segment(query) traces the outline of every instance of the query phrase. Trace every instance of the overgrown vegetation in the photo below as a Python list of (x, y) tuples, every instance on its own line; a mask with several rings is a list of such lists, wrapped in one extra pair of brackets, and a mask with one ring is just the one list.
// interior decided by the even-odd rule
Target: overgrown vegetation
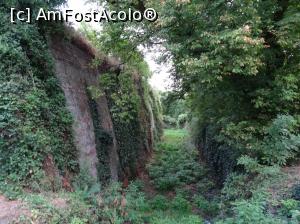
[[(19, 196), (27, 204), (26, 208), (30, 210), (31, 214), (20, 218), (17, 223), (75, 223), (134, 223), (138, 224), (143, 223), (153, 223), (158, 224), (169, 223), (182, 224), (180, 223), (202, 224), (203, 220), (199, 213), (209, 213), (209, 216), (215, 214), (218, 210), (217, 206), (211, 204), (206, 196), (198, 196), (205, 192), (209, 192), (209, 188), (201, 188), (201, 185), (207, 184), (203, 174), (208, 172), (203, 166), (196, 162), (197, 158), (197, 153), (188, 154), (188, 151), (193, 149), (182, 148), (173, 144), (172, 141), (167, 141), (158, 147), (158, 151), (155, 154), (161, 158), (165, 158), (165, 165), (159, 165), (160, 158), (154, 163), (150, 163), (148, 168), (150, 172), (151, 182), (142, 179), (132, 182), (126, 189), (122, 187), (120, 183), (113, 183), (108, 186), (102, 187), (95, 183), (93, 179), (87, 179), (89, 176), (83, 172), (74, 181), (73, 185), (75, 191), (71, 193), (61, 192), (57, 194), (49, 193), (36, 194), (24, 193)], [(168, 175), (160, 178), (151, 175), (151, 170), (155, 170), (160, 173), (177, 176), (178, 184), (167, 188), (154, 188), (163, 183), (168, 182)], [(185, 167), (177, 167), (175, 170), (173, 163), (175, 157), (182, 158), (193, 170), (198, 171), (193, 179), (187, 179), (189, 170)], [(183, 144), (185, 140), (181, 139), (180, 144)]]
[(174, 190), (174, 188), (184, 185), (191, 184), (195, 184), (199, 179), (204, 177), (207, 173), (205, 169), (200, 165), (197, 159), (197, 152), (191, 149), (184, 148), (182, 145), (176, 146), (173, 144), (163, 143), (158, 146), (159, 151), (157, 151), (152, 163), (150, 163), (149, 174), (153, 182), (153, 184), (158, 190), (163, 191), (167, 191)]
[[(100, 90), (87, 87), (90, 94), (89, 101), (93, 118), (101, 179), (108, 179), (108, 154), (103, 143), (110, 140), (109, 134), (102, 131), (95, 103), (98, 94), (106, 94), (116, 136), (124, 183), (96, 183), (83, 170), (79, 171), (70, 129), (72, 121), (65, 107), (64, 98), (53, 74), (52, 58), (47, 49), (45, 30), (52, 27), (41, 23), (28, 24), (18, 23), (13, 25), (9, 23), (9, 6), (34, 8), (57, 6), (65, 1), (23, 1), (14, 0), (0, 4), (0, 59), (0, 191), (9, 198), (22, 198), (29, 207), (32, 216), (20, 218), (19, 223), (139, 223), (191, 223), (195, 224), (207, 221), (219, 224), (279, 223), (288, 224), (300, 223), (299, 151), (300, 145), (300, 90), (299, 62), (300, 30), (300, 4), (298, 0), (267, 0), (247, 1), (243, 0), (227, 1), (223, 0), (183, 1), (174, 0), (158, 1), (116, 1), (94, 0), (109, 10), (132, 8), (142, 11), (147, 7), (155, 8), (160, 15), (157, 22), (105, 23), (99, 33), (85, 25), (82, 31), (98, 50), (116, 59), (117, 65), (99, 79)], [(170, 72), (174, 82), (174, 91), (159, 94), (162, 105), (147, 83), (150, 73), (139, 48), (162, 44), (160, 61), (172, 61), (173, 67)], [(62, 207), (57, 209), (46, 191), (60, 191), (60, 186), (49, 186), (42, 169), (43, 160), (51, 154), (61, 173), (70, 170), (78, 173), (73, 179), (72, 192), (56, 194), (66, 202)], [(146, 170), (141, 170), (146, 160), (140, 161), (142, 154), (149, 159), (153, 149), (147, 148), (147, 141), (159, 141), (162, 131), (161, 122), (162, 118), (167, 129), (162, 141), (157, 144)], [(33, 193), (24, 193), (24, 187), (43, 193), (38, 195)], [(137, 176), (141, 179), (128, 184), (129, 179)], [(101, 65), (101, 58), (95, 58), (94, 65)], [(291, 175), (287, 175), (292, 169), (297, 170)]]
[[(146, 7), (155, 7), (161, 18), (155, 23), (118, 23), (107, 26), (106, 37), (125, 44), (119, 46), (119, 51), (126, 52), (130, 48), (142, 45), (150, 46), (154, 43), (162, 45), (166, 52), (162, 52), (161, 59), (166, 61), (171, 58), (174, 66), (171, 73), (174, 80), (177, 99), (187, 98), (189, 108), (191, 112), (189, 115), (194, 139), (202, 156), (218, 179), (219, 186), (232, 190), (231, 201), (236, 201), (233, 206), (229, 203), (227, 208), (233, 208), (227, 215), (234, 218), (224, 219), (226, 223), (274, 223), (297, 222), (295, 218), (285, 217), (281, 214), (271, 212), (271, 202), (265, 195), (281, 166), (291, 165), (299, 157), (299, 59), (299, 21), (299, 0), (235, 1), (183, 1), (169, 0), (164, 2), (154, 1), (142, 2), (138, 1), (114, 2), (102, 1), (107, 8), (130, 7), (143, 11)], [(171, 113), (168, 107), (164, 120), (170, 127), (178, 125), (175, 102)], [(257, 184), (259, 179), (262, 183), (254, 190), (263, 193), (263, 197), (246, 187)], [(142, 29), (144, 39), (139, 38)], [(234, 189), (235, 183), (239, 186)]]
[[(221, 193), (215, 186), (215, 182), (206, 178), (211, 175), (208, 169), (197, 161), (198, 157), (197, 153), (186, 144), (187, 136), (179, 141), (173, 141), (176, 134), (167, 130), (164, 136), (164, 141), (157, 148), (153, 161), (148, 164), (149, 175), (150, 179), (142, 179), (131, 183), (127, 188), (123, 188), (118, 182), (104, 187), (94, 183), (93, 179), (89, 180), (86, 174), (79, 175), (73, 184), (75, 192), (71, 193), (62, 192), (58, 194), (49, 193), (37, 194), (30, 194), (26, 193), (20, 194), (19, 198), (23, 198), (31, 212), (31, 216), (22, 216), (17, 223), (27, 224), (32, 222), (45, 223), (134, 223), (176, 223), (180, 224), (184, 223), (199, 224), (205, 223), (203, 217), (213, 223), (288, 223), (298, 223), (300, 219), (299, 204), (297, 197), (298, 184), (291, 188), (286, 188), (285, 182), (289, 180), (287, 176), (280, 172), (260, 174), (255, 176), (241, 173), (234, 173), (227, 179)], [(177, 136), (181, 137), (184, 132), (177, 130)], [(62, 207), (57, 208), (57, 203)]]
[(175, 92), (167, 91), (169, 92), (162, 92), (161, 95), (161, 100), (163, 107), (163, 117), (164, 125), (168, 128), (185, 128), (187, 125), (189, 119), (188, 114), (188, 108), (186, 100), (178, 98), (178, 95), (175, 94)]
[[(34, 189), (45, 178), (42, 169), (42, 164), (47, 155), (52, 155), (61, 173), (67, 170), (72, 171), (77, 171), (77, 156), (74, 147), (71, 129), (72, 120), (70, 114), (66, 111), (64, 96), (53, 73), (53, 68), (52, 59), (47, 47), (43, 25), (35, 24), (26, 24), (19, 22), (13, 25), (10, 22), (9, 6), (29, 7), (45, 6), (44, 1), (30, 1), (22, 3), (17, 1), (11, 1), (4, 3), (0, 3), (1, 26), (0, 31), (0, 56), (1, 60), (0, 67), (0, 171), (0, 180), (8, 182), (12, 182), (18, 186), (29, 185)], [(57, 1), (53, 5), (63, 2)]]

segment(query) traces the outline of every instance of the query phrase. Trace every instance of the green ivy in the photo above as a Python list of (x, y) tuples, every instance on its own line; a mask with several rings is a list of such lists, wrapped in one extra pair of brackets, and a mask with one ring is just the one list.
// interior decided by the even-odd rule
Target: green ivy
[[(39, 179), (43, 175), (42, 164), (47, 154), (53, 155), (56, 164), (62, 172), (67, 169), (73, 171), (77, 170), (77, 157), (71, 130), (72, 120), (70, 114), (66, 111), (64, 96), (58, 84), (58, 80), (55, 78), (52, 57), (47, 47), (46, 34), (41, 31), (46, 27), (42, 27), (38, 24), (30, 24), (17, 22), (16, 24), (11, 24), (7, 8), (0, 8), (0, 61), (0, 165), (1, 175), (6, 176), (8, 180), (16, 182), (29, 183), (31, 179)], [(28, 1), (28, 4), (33, 4), (33, 1)], [(53, 26), (49, 24), (49, 29)]]
[(106, 146), (113, 144), (113, 140), (111, 134), (112, 133), (107, 133), (102, 127), (100, 121), (100, 116), (97, 109), (97, 105), (95, 100), (92, 96), (93, 93), (95, 93), (93, 88), (89, 88), (89, 92), (88, 90), (87, 93), (89, 101), (89, 105), (92, 116), (93, 123), (95, 136), (96, 147), (98, 160), (99, 162), (97, 170), (98, 170), (98, 179), (104, 182), (109, 180), (110, 176), (109, 161), (109, 148)]

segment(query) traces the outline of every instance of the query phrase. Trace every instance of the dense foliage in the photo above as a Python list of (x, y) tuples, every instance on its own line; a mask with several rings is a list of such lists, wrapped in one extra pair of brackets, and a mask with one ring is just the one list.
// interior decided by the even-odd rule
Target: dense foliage
[[(118, 50), (123, 53), (140, 45), (149, 46), (161, 44), (163, 48), (160, 60), (172, 60), (173, 67), (171, 74), (173, 78), (176, 95), (187, 98), (189, 107), (191, 111), (193, 136), (205, 161), (215, 172), (222, 186), (227, 176), (224, 190), (231, 181), (233, 171), (237, 177), (233, 179), (246, 187), (256, 182), (255, 178), (266, 178), (276, 174), (280, 166), (287, 165), (296, 160), (299, 155), (300, 138), (299, 105), (300, 93), (299, 89), (300, 79), (299, 55), (300, 37), (300, 3), (296, 0), (269, 0), (247, 1), (241, 0), (231, 1), (219, 0), (189, 1), (167, 0), (162, 2), (153, 0), (145, 2), (139, 1), (114, 2), (108, 1), (101, 1), (106, 7), (114, 9), (131, 7), (142, 11), (147, 7), (156, 8), (160, 18), (154, 23), (118, 23), (110, 25), (105, 29), (107, 40), (118, 42)], [(274, 218), (264, 203), (265, 197), (254, 197), (252, 192), (245, 191), (238, 187), (235, 199), (233, 219), (225, 219), (224, 223), (285, 223), (289, 221)], [(165, 116), (164, 121), (175, 126), (177, 117)], [(297, 222), (295, 214), (292, 222)], [(177, 108), (171, 108), (173, 114)], [(290, 204), (294, 204), (290, 201), (282, 204)], [(259, 190), (266, 192), (265, 187)]]
[(185, 99), (178, 99), (178, 95), (174, 94), (174, 92), (168, 91), (167, 92), (163, 92), (159, 95), (161, 95), (161, 100), (163, 107), (163, 112), (162, 110), (164, 117), (163, 116), (164, 125), (167, 127), (176, 127), (181, 128), (185, 127), (188, 121), (188, 116), (187, 111), (188, 111), (187, 107), (187, 103)]
[(277, 158), (277, 163), (282, 164), (299, 148), (297, 137), (299, 130), (299, 16), (299, 2), (295, 0), (242, 1), (182, 1), (168, 0), (161, 4), (157, 1), (150, 1), (144, 4), (139, 1), (113, 2), (104, 5), (110, 9), (131, 7), (142, 11), (146, 7), (153, 7), (158, 11), (160, 18), (156, 23), (119, 23), (107, 25), (105, 31), (109, 47), (112, 40), (116, 41), (121, 56), (130, 49), (136, 49), (139, 44), (149, 45), (160, 43), (167, 49), (162, 56), (162, 60), (172, 59), (174, 65), (172, 75), (179, 94), (188, 96), (193, 114), (197, 123), (200, 139), (204, 129), (210, 125), (215, 132), (211, 141), (228, 146), (232, 151), (258, 158), (258, 163), (270, 165), (274, 164), (266, 146), (272, 141), (268, 131), (272, 122), (277, 123), (288, 122), (282, 125), (289, 125), (289, 118), (294, 121), (293, 130), (291, 130), (293, 145), (290, 149), (279, 149), (287, 152), (279, 152), (281, 158)]
[(21, 23), (11, 24), (9, 10), (8, 6), (25, 7), (33, 7), (44, 5), (44, 1), (8, 1), (0, 4), (1, 25), (0, 32), (0, 56), (1, 60), (0, 69), (0, 84), (1, 86), (0, 95), (0, 165), (1, 179), (6, 177), (6, 181), (21, 182), (31, 179), (38, 182), (30, 182), (30, 184), (39, 183), (43, 179), (42, 164), (48, 154), (52, 155), (56, 163), (61, 171), (77, 169), (77, 156), (73, 145), (71, 129), (72, 120), (69, 114), (66, 110), (64, 96), (53, 73), (52, 63), (52, 59), (47, 47), (43, 25), (41, 24), (27, 24)]
[[(33, 215), (21, 217), (17, 223), (23, 223), (25, 224), (34, 222), (41, 223), (74, 223), (78, 224), (89, 223), (112, 223), (116, 224), (129, 223), (135, 224), (146, 223), (162, 224), (169, 223), (179, 224), (183, 223), (192, 224), (203, 224), (203, 220), (199, 215), (199, 211), (212, 215), (218, 211), (216, 203), (212, 203), (205, 197), (201, 195), (209, 191), (208, 182), (203, 176), (196, 173), (193, 180), (183, 178), (180, 185), (167, 189), (154, 189), (152, 183), (141, 180), (131, 182), (127, 188), (122, 188), (121, 183), (113, 183), (103, 188), (100, 184), (95, 184), (92, 178), (82, 172), (75, 180), (74, 185), (74, 192), (70, 193), (62, 192), (58, 194), (39, 194), (25, 193), (21, 196), (28, 205), (28, 207)], [(164, 143), (158, 147), (157, 156), (164, 158), (165, 164), (161, 166), (158, 164), (161, 159), (157, 159), (158, 163), (150, 163), (148, 169), (154, 170), (171, 175), (182, 172), (190, 172), (184, 167), (179, 167), (175, 170), (172, 162), (175, 157), (182, 158), (188, 166), (194, 170), (200, 170), (203, 175), (206, 170), (203, 166), (196, 162), (197, 157), (197, 153), (187, 154), (193, 149), (186, 146), (180, 150), (177, 145), (185, 145), (185, 141), (188, 133), (181, 130), (166, 130)], [(64, 202), (68, 204), (61, 203), (60, 208), (56, 208), (53, 201)], [(186, 151), (185, 155), (179, 155), (178, 150)], [(158, 183), (160, 181), (153, 177), (153, 184)], [(174, 144), (175, 137), (178, 144)], [(168, 179), (168, 175), (161, 179)], [(191, 188), (186, 188), (187, 184)]]
[(168, 144), (163, 144), (157, 147), (162, 151), (157, 151), (153, 162), (149, 164), (149, 174), (152, 179), (154, 186), (161, 191), (172, 190), (177, 187), (186, 184), (191, 184), (196, 183), (199, 179), (204, 177), (207, 173), (205, 169), (201, 166), (197, 160), (197, 154), (194, 150), (190, 149), (190, 150), (180, 145), (175, 146)]
[(166, 1), (161, 11), (161, 24), (160, 33), (166, 41), (166, 46), (171, 54), (175, 65), (174, 69), (174, 79), (183, 93), (188, 93), (193, 111), (198, 121), (198, 130), (204, 129), (209, 125), (214, 127), (215, 132), (212, 141), (222, 142), (240, 153), (255, 157), (260, 164), (285, 164), (288, 159), (294, 156), (299, 149), (299, 38), (299, 5), (299, 1), (235, 1), (231, 2), (223, 1), (176, 1)]
[[(117, 182), (102, 189), (99, 184), (95, 184), (83, 170), (75, 177), (73, 185), (75, 192), (66, 194), (68, 205), (61, 210), (57, 209), (41, 196), (26, 194), (25, 199), (31, 206), (34, 215), (23, 222), (64, 223), (203, 223), (201, 216), (220, 224), (277, 223), (300, 223), (300, 215), (298, 165), (294, 174), (285, 176), (293, 168), (287, 167), (280, 172), (282, 166), (290, 165), (299, 158), (300, 136), (300, 75), (300, 4), (298, 0), (215, 0), (115, 1), (93, 0), (100, 3), (107, 9), (124, 9), (129, 7), (142, 11), (148, 6), (156, 9), (160, 18), (155, 22), (103, 23), (101, 32), (95, 31), (84, 25), (83, 31), (94, 46), (105, 54), (115, 58), (117, 65), (99, 79), (100, 90), (88, 86), (90, 109), (93, 117), (101, 178), (108, 179), (108, 153), (105, 147), (105, 141), (111, 141), (110, 136), (102, 131), (95, 103), (97, 95), (106, 94), (117, 140), (122, 171), (127, 176), (136, 176), (140, 155), (151, 137), (147, 131), (154, 128), (156, 140), (161, 136), (161, 111), (168, 127), (185, 127), (188, 120), (191, 124), (192, 134), (199, 152), (190, 143), (182, 144), (186, 137), (186, 130), (167, 130), (162, 143), (157, 145), (153, 158), (147, 166), (147, 172), (139, 173), (142, 181), (131, 184), (125, 189)], [(77, 164), (70, 128), (72, 120), (65, 110), (64, 100), (52, 70), (52, 59), (47, 49), (45, 24), (10, 24), (8, 7), (54, 7), (65, 1), (10, 0), (0, 4), (0, 59), (0, 187), (8, 188), (7, 183), (31, 180), (31, 189), (40, 188), (39, 181), (43, 180), (42, 163), (47, 154), (52, 154), (60, 171), (67, 169), (76, 170)], [(141, 47), (163, 45), (160, 61), (172, 60), (173, 67), (170, 72), (174, 82), (174, 91), (161, 94), (162, 106), (147, 82), (150, 72), (144, 60)], [(96, 58), (95, 65), (101, 65), (101, 58)], [(5, 193), (15, 196), (14, 189)], [(203, 160), (211, 170), (202, 164)]]
[[(65, 107), (65, 100), (54, 74), (54, 69), (52, 56), (48, 49), (47, 42), (49, 36), (54, 32), (60, 32), (64, 29), (61, 24), (52, 22), (36, 21), (31, 24), (19, 22), (15, 24), (10, 24), (10, 6), (18, 9), (31, 8), (33, 17), (39, 8), (51, 9), (65, 3), (65, 0), (55, 1), (37, 1), (26, 0), (22, 1), (8, 1), (1, 3), (1, 37), (0, 41), (1, 59), (1, 108), (0, 151), (1, 179), (11, 180), (15, 182), (37, 180), (36, 186), (40, 187), (38, 183), (43, 177), (42, 165), (46, 157), (53, 156), (54, 160), (54, 166), (58, 166), (60, 173), (57, 175), (63, 175), (67, 172), (77, 170), (77, 154), (71, 131), (72, 119)], [(104, 48), (105, 42), (100, 46), (97, 40), (97, 32), (85, 32), (88, 37), (102, 53), (120, 58), (120, 65), (103, 75), (99, 81), (102, 88), (95, 91), (107, 94), (108, 99), (121, 159), (122, 171), (128, 170), (126, 175), (136, 175), (137, 158), (146, 153), (142, 151), (147, 143), (151, 147), (154, 139), (159, 139), (162, 134), (160, 112), (160, 104), (155, 94), (148, 85), (147, 80), (149, 73), (148, 68), (139, 52), (132, 51), (130, 58), (121, 57), (117, 44), (114, 48)], [(96, 141), (99, 163), (98, 169), (101, 180), (108, 179), (109, 153), (106, 146), (110, 144), (112, 140), (110, 134), (103, 131), (100, 122), (100, 118), (95, 105), (94, 94), (92, 87), (87, 87), (87, 95), (89, 95), (89, 104), (95, 130)], [(96, 58), (95, 64), (99, 65)]]

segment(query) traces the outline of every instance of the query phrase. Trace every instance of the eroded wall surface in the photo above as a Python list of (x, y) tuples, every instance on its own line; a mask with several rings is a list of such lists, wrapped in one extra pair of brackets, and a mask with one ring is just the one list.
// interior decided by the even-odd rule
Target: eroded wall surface
[[(73, 127), (76, 149), (79, 155), (79, 161), (81, 169), (87, 169), (92, 176), (98, 178), (97, 169), (98, 162), (97, 153), (97, 140), (95, 136), (95, 128), (93, 122), (93, 118), (90, 106), (90, 97), (87, 88), (90, 86), (101, 88), (99, 85), (99, 76), (112, 66), (107, 61), (105, 67), (95, 69), (91, 67), (91, 63), (94, 57), (94, 51), (83, 41), (77, 39), (76, 41), (64, 40), (58, 37), (53, 37), (50, 43), (50, 48), (53, 54), (55, 61), (55, 65), (56, 75), (64, 92), (67, 106), (73, 117), (74, 122)], [(118, 144), (106, 96), (105, 94), (93, 99), (96, 104), (98, 115), (97, 115), (103, 129), (111, 136), (112, 140), (109, 146), (109, 166), (111, 179), (118, 181), (119, 177), (126, 178), (126, 172), (123, 171), (124, 167), (120, 167), (118, 148)], [(143, 102), (139, 115), (140, 126), (145, 135), (138, 147), (139, 151), (136, 156), (138, 161), (135, 174), (137, 174), (151, 153), (153, 146), (153, 117), (151, 117), (151, 108), (147, 108), (138, 74), (133, 74), (137, 90)]]
[[(97, 165), (98, 161), (97, 156), (95, 136), (94, 128), (90, 108), (88, 96), (87, 87), (92, 85), (97, 86), (98, 82), (99, 71), (90, 67), (93, 57), (90, 53), (71, 42), (53, 38), (51, 43), (51, 47), (55, 60), (55, 65), (56, 75), (65, 94), (67, 106), (73, 117), (74, 121), (73, 127), (75, 140), (75, 144), (79, 153), (79, 159), (80, 167), (88, 170), (93, 177), (97, 178)], [(96, 99), (98, 111), (102, 127), (113, 136), (113, 126), (105, 96), (101, 96)], [(111, 156), (111, 160), (110, 164), (112, 179), (117, 179), (117, 168), (118, 164), (117, 145), (115, 138), (113, 137), (113, 143), (110, 150)]]

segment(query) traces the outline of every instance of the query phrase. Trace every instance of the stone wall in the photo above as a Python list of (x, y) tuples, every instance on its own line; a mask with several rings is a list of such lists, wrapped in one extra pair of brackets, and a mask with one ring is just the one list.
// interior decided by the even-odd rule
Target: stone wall
[[(96, 86), (98, 85), (99, 70), (95, 69), (92, 69), (90, 65), (94, 56), (86, 44), (74, 41), (64, 40), (59, 37), (52, 39), (50, 46), (55, 60), (55, 64), (56, 74), (59, 80), (65, 95), (68, 108), (72, 115), (74, 120), (73, 129), (74, 130), (75, 144), (79, 153), (79, 159), (80, 167), (88, 170), (93, 177), (97, 178), (97, 163), (98, 163), (94, 130), (87, 92), (87, 87), (91, 85)], [(115, 180), (118, 179), (118, 166), (117, 145), (115, 137), (111, 118), (105, 95), (103, 95), (96, 99), (98, 112), (102, 127), (113, 137), (113, 143), (110, 147), (110, 160), (111, 178)]]
[[(76, 149), (79, 153), (79, 161), (81, 169), (86, 169), (94, 178), (98, 177), (97, 164), (98, 166), (97, 150), (95, 133), (89, 100), (89, 94), (87, 88), (91, 86), (101, 89), (99, 85), (99, 76), (109, 69), (111, 69), (116, 66), (118, 62), (110, 58), (105, 57), (99, 68), (91, 68), (91, 62), (98, 53), (91, 45), (78, 34), (74, 34), (72, 38), (68, 40), (58, 36), (52, 38), (50, 42), (50, 48), (53, 54), (55, 61), (55, 65), (56, 75), (64, 92), (68, 109), (74, 118), (73, 127)], [(116, 138), (112, 120), (108, 104), (105, 94), (92, 100), (96, 103), (98, 119), (102, 128), (111, 136), (112, 140), (109, 146), (109, 162), (110, 176), (112, 180), (116, 180), (121, 179), (118, 177), (126, 178), (126, 172), (120, 167), (118, 149), (118, 143)], [(137, 90), (141, 98), (142, 104), (139, 117), (140, 125), (143, 130), (146, 134), (142, 140), (143, 144), (139, 145), (140, 150), (137, 156), (140, 160), (139, 164), (145, 164), (145, 161), (151, 154), (153, 146), (153, 131), (154, 121), (151, 109), (147, 108), (143, 94), (143, 90), (140, 84), (140, 78), (138, 74), (133, 74)], [(136, 169), (140, 170), (140, 165), (136, 165)]]

